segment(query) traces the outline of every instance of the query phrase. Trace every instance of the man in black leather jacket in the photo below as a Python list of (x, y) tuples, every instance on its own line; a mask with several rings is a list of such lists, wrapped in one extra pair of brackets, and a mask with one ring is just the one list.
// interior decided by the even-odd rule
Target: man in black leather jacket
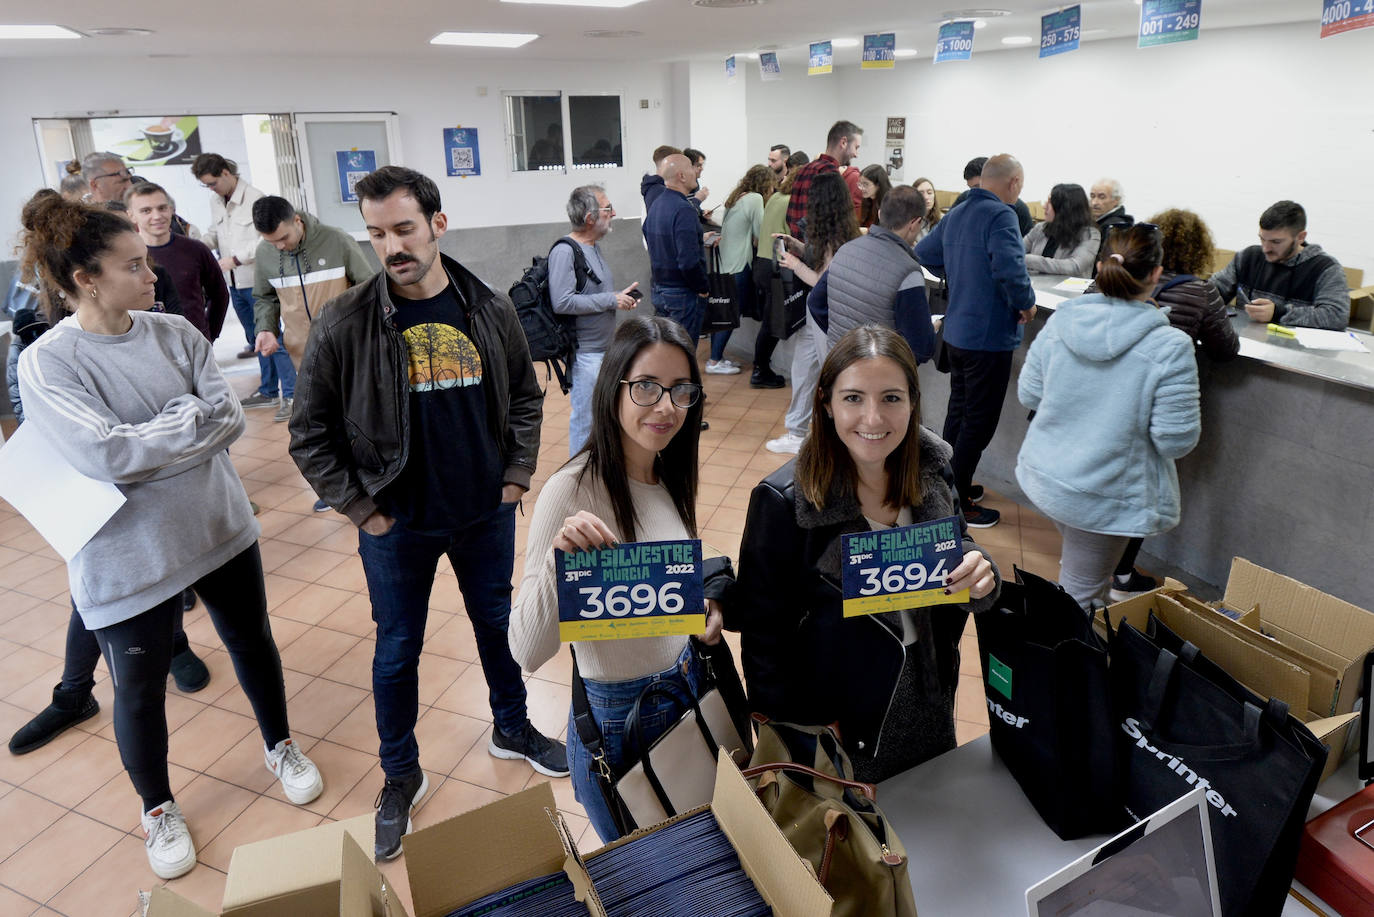
[(508, 643), (516, 507), (529, 486), (539, 447), (542, 397), (514, 307), (454, 260), (439, 254), (438, 237), (447, 229), (436, 184), (416, 171), (387, 165), (357, 184), (360, 208), (384, 272), (340, 295), (312, 323), (298, 375), (289, 451), (317, 494), (359, 527), (359, 546), (377, 629), (372, 689), (385, 782), (377, 802), (375, 854), (381, 860), (397, 856), (413, 810), (428, 789), (415, 735), (418, 706), (418, 667), (438, 558), (446, 554), (458, 581), (485, 677), (494, 721), (487, 751), (495, 757), (526, 760), (543, 775), (568, 775), (565, 746), (540, 734), (528, 720), (524, 682)]

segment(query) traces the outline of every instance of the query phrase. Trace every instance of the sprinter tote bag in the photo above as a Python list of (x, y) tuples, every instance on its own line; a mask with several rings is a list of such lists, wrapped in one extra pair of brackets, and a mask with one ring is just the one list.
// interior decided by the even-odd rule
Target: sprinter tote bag
[(741, 305), (734, 275), (723, 272), (721, 268), (721, 257), (718, 246), (713, 246), (708, 249), (708, 296), (702, 326), (702, 333), (709, 333), (729, 330), (740, 327)]
[(982, 664), (992, 746), (1044, 821), (1063, 840), (1117, 831), (1129, 824), (1118, 803), (1115, 754), (1112, 739), (1106, 642), (1093, 631), (1091, 616), (1057, 584), (1015, 568), (1016, 582), (1004, 582), (998, 602), (990, 609), (974, 616)]
[(1151, 616), (1148, 637), (1121, 621), (1111, 642), (1111, 676), (1116, 723), (1115, 729), (1126, 810), (1141, 819), (1196, 787), (1206, 789), (1222, 907), (1225, 917), (1278, 917), (1293, 877), (1304, 820), (1328, 751), (1278, 700), (1260, 698)]

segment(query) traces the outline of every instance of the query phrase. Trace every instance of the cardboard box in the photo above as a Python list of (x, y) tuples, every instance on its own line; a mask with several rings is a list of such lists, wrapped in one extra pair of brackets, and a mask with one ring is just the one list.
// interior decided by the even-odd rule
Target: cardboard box
[(834, 902), (820, 884), (810, 867), (794, 850), (727, 754), (723, 751), (719, 754), (713, 797), (709, 805), (681, 814), (658, 825), (642, 829), (603, 847), (587, 857), (588, 863), (607, 852), (706, 809), (710, 810), (738, 855), (744, 870), (775, 914), (790, 917), (828, 917)]
[(1166, 624), (1199, 647), (1202, 652), (1259, 695), (1285, 700), (1292, 712), (1331, 750), (1321, 779), (1331, 776), (1351, 751), (1359, 714), (1353, 712), (1359, 686), (1361, 660), (1374, 644), (1374, 614), (1238, 557), (1234, 559), (1222, 601), (1205, 604), (1171, 581), (1161, 589), (1109, 607), (1113, 621), (1123, 617), (1143, 632), (1149, 611), (1155, 610)]
[(587, 904), (591, 917), (605, 917), (605, 911), (595, 893), (568, 829), (558, 812), (550, 784), (542, 782), (519, 793), (404, 836), (402, 842), (416, 917), (439, 917), (484, 896), (526, 880), (563, 871), (569, 876), (578, 899)]

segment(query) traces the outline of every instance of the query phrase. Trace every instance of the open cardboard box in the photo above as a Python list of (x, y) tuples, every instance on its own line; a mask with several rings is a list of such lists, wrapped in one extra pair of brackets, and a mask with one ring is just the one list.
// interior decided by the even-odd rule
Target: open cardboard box
[[(372, 861), (375, 815), (369, 814), (238, 847), (232, 857), (219, 917), (299, 917), (303, 915), (337, 915), (341, 917), (408, 917), (407, 912)], [(156, 888), (151, 895), (147, 917), (214, 917), (218, 916), (165, 888)]]
[(604, 847), (586, 857), (589, 863), (606, 852), (709, 808), (739, 857), (744, 870), (775, 914), (790, 917), (825, 917), (831, 913), (833, 900), (820, 884), (810, 866), (793, 849), (726, 752), (719, 752), (713, 797), (710, 804), (679, 815), (657, 825), (641, 829)]
[(572, 882), (577, 899), (586, 903), (592, 917), (606, 917), (556, 803), (549, 783), (541, 783), (513, 795), (404, 836), (402, 841), (416, 917), (441, 917), (473, 901), (529, 879), (564, 871)]
[(1374, 644), (1374, 614), (1238, 557), (1234, 558), (1223, 600), (1208, 605), (1174, 587), (1172, 581), (1161, 589), (1109, 607), (1113, 621), (1124, 618), (1143, 631), (1150, 611), (1155, 610), (1166, 624), (1200, 647), (1201, 651), (1258, 694), (1287, 701), (1291, 711), (1331, 748), (1322, 779), (1330, 776), (1351, 751), (1359, 714), (1352, 711), (1359, 692), (1360, 662)]

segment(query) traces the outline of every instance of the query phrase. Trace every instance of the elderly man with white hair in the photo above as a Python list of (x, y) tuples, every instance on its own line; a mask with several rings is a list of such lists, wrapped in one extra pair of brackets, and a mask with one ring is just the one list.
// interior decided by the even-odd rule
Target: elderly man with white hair
[(1104, 241), (1111, 227), (1118, 225), (1130, 226), (1134, 224), (1134, 218), (1125, 212), (1123, 201), (1123, 192), (1121, 184), (1113, 178), (1101, 178), (1091, 186), (1089, 198), (1090, 207)]

